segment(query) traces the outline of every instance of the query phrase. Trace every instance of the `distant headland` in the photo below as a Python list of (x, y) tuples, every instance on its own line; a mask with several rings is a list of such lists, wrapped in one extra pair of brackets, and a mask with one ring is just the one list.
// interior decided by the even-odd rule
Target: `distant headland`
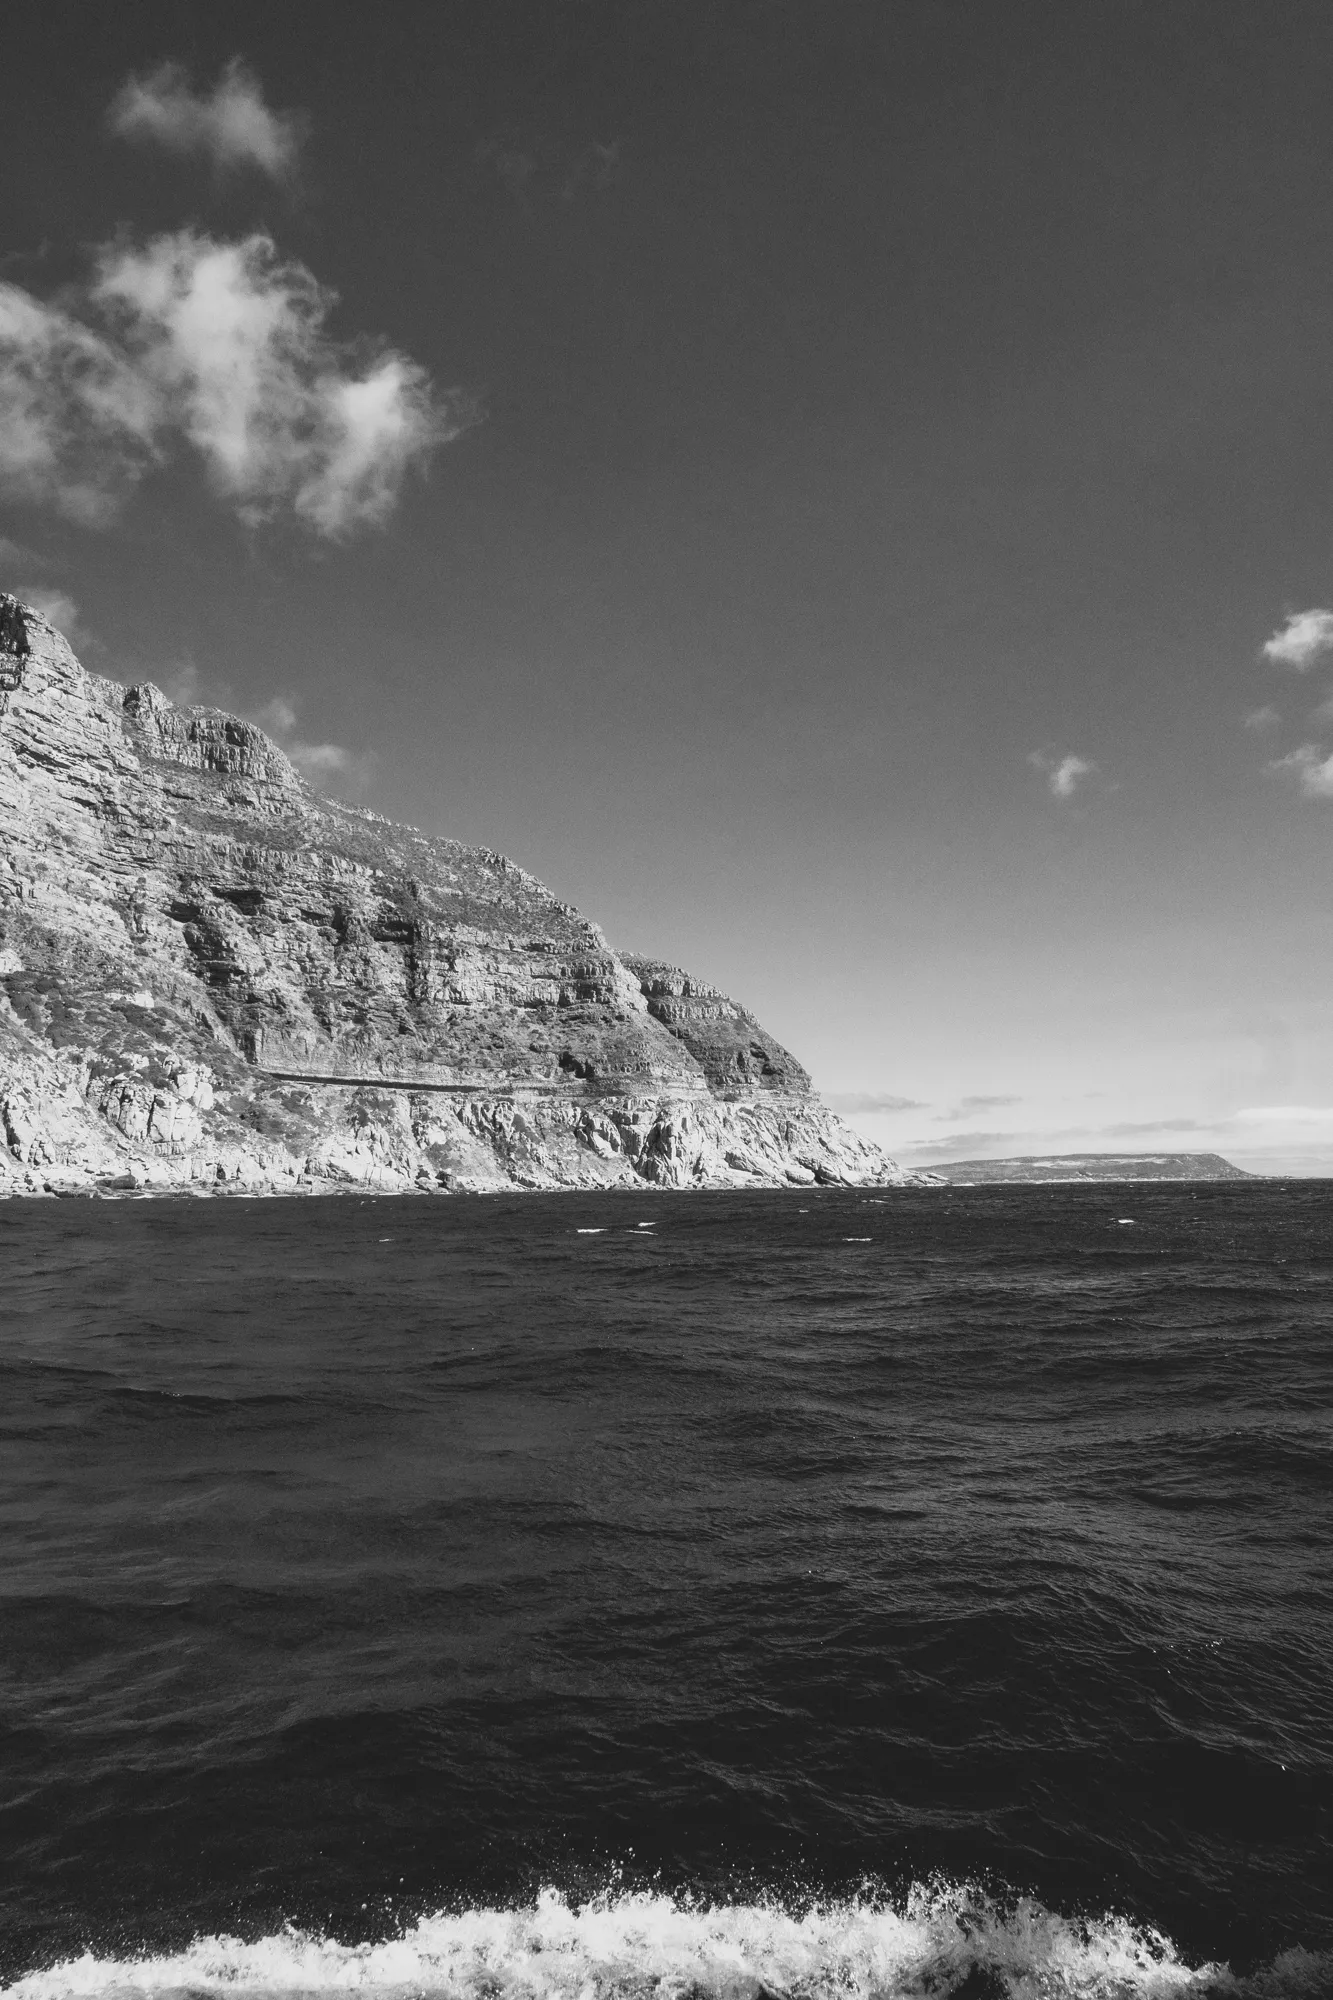
[(1242, 1171), (1217, 1153), (1165, 1153), (1145, 1154), (1083, 1153), (1030, 1155), (1001, 1159), (967, 1160), (933, 1164), (931, 1172), (950, 1185), (981, 1185), (991, 1183), (1046, 1183), (1144, 1181), (1236, 1181), (1261, 1177)]

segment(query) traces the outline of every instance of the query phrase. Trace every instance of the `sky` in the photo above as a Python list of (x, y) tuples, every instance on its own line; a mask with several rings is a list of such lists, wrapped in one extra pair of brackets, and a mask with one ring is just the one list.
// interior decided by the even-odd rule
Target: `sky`
[(430, 831), (502, 849), (602, 924), (613, 945), (672, 959), (745, 1001), (856, 1126), (908, 1164), (1039, 1151), (1215, 1150), (1258, 1170), (1333, 1174), (1333, 13), (1324, 2), (845, 0), (463, 0), (416, 6), (157, 4), (102, 10), (55, 0), (6, 26), (6, 194), (0, 218), (0, 582), (48, 608), (91, 669), (262, 719), (318, 784)]

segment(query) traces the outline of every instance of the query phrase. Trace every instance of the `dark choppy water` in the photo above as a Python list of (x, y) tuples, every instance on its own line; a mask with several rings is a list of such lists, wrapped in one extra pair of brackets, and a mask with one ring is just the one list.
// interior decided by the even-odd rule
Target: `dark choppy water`
[(281, 1202), (11, 1203), (0, 1209), (0, 1976), (37, 2000), (70, 1991), (393, 1991), (477, 1996), (835, 1996), (1333, 1992), (1333, 1184), (1239, 1186)]

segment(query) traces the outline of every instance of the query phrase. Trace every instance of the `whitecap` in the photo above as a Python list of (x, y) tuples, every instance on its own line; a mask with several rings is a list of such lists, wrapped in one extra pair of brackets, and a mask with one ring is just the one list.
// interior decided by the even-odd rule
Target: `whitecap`
[(901, 1904), (861, 1898), (789, 1909), (776, 1902), (713, 1905), (651, 1893), (617, 1893), (575, 1905), (550, 1888), (524, 1909), (479, 1908), (424, 1917), (395, 1937), (351, 1946), (293, 1927), (251, 1943), (224, 1936), (199, 1938), (184, 1951), (159, 1957), (99, 1958), (90, 1953), (24, 1977), (0, 1991), (13, 2000), (134, 2000), (139, 1996), (308, 1996), (359, 1993), (397, 2000), (429, 1995), (448, 2000), (758, 2000), (762, 1994), (802, 2000), (925, 2000), (973, 1981), (1011, 2000), (1287, 2000), (1310, 2000), (1331, 1990), (1333, 1957), (1293, 1949), (1244, 1978), (1220, 1964), (1189, 1967), (1166, 1937), (1116, 1916), (1068, 1919), (1027, 1898), (1003, 1908), (970, 1885), (916, 1887)]

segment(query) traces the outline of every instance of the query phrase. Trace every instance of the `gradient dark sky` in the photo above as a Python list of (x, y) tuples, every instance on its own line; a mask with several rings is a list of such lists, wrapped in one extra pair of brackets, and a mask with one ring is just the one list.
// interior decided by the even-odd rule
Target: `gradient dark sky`
[[(501, 847), (603, 923), (614, 944), (672, 957), (745, 999), (833, 1093), (916, 1105), (855, 1120), (907, 1159), (1044, 1147), (1189, 1145), (1333, 1171), (1333, 800), (1308, 799), (1266, 764), (1333, 727), (1310, 718), (1333, 673), (1285, 674), (1258, 654), (1285, 615), (1333, 601), (1333, 9), (1322, 3), (770, 4), (154, 5), (118, 9), (29, 8), (6, 29), (4, 277), (48, 299), (118, 227), (139, 237), (189, 223), (231, 237), (261, 225), (341, 296), (339, 332), (383, 335), (485, 411), (406, 494), (388, 527), (330, 549), (286, 526), (250, 533), (217, 503), (186, 456), (146, 483), (117, 525), (93, 532), (22, 507), (0, 516), (14, 584), (37, 579), (77, 600), (87, 663), (119, 677), (170, 681), (192, 663), (201, 697), (252, 710), (282, 694), (310, 734), (370, 755), (364, 802), (434, 831)], [(274, 106), (303, 108), (310, 132), (296, 194), (115, 141), (102, 121), (125, 76), (174, 57), (206, 84), (239, 53)], [(1055, 798), (1033, 752), (1096, 763), (1070, 799)], [(1240, 719), (1270, 702), (1282, 721), (1259, 733)]]

